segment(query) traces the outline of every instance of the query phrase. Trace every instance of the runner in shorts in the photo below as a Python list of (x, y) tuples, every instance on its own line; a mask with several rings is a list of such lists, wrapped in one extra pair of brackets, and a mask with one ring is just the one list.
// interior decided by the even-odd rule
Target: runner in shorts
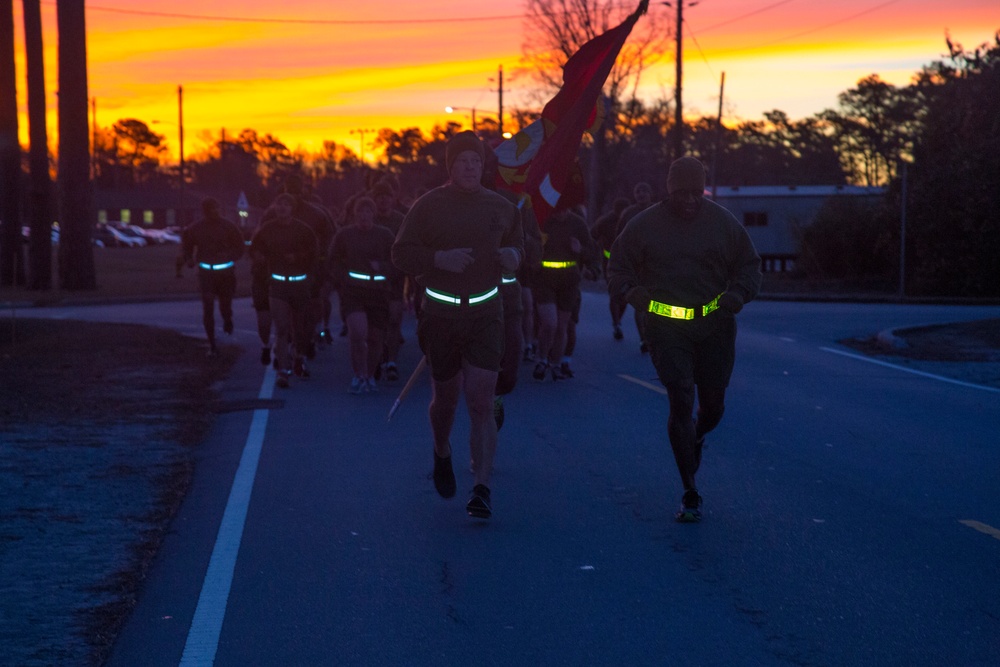
[(489, 483), (498, 439), (493, 413), (493, 399), (503, 351), (503, 303), (499, 294), (502, 275), (515, 272), (523, 256), (523, 240), (518, 211), (511, 202), (481, 186), (485, 148), (474, 132), (465, 131), (452, 136), (446, 147), (446, 164), (451, 182), (432, 190), (416, 201), (406, 216), (391, 252), (394, 263), (401, 272), (413, 276), (424, 291), (424, 305), (418, 321), (418, 341), (431, 369), (432, 393), (429, 414), (434, 443), (434, 484), (441, 497), (452, 498), (457, 488), (452, 463), (450, 435), (461, 394), (464, 392), (470, 418), (470, 453), (474, 468), (474, 486), (465, 510), (471, 517), (489, 519), (492, 515)]
[(696, 158), (682, 157), (671, 164), (667, 179), (668, 198), (638, 214), (627, 224), (613, 245), (608, 270), (610, 296), (623, 296), (639, 312), (647, 314), (646, 331), (651, 358), (658, 375), (667, 390), (669, 402), (668, 434), (684, 490), (680, 509), (674, 517), (680, 522), (700, 521), (702, 500), (696, 485), (706, 435), (720, 423), (724, 409), (724, 399), (735, 361), (736, 313), (759, 292), (762, 278), (760, 259), (744, 227), (721, 205), (704, 199), (705, 169)]
[(384, 337), (389, 324), (389, 303), (391, 284), (397, 273), (391, 261), (391, 250), (395, 237), (387, 228), (375, 224), (375, 202), (366, 196), (355, 200), (353, 206), (355, 224), (338, 231), (331, 247), (330, 259), (339, 289), (340, 300), (348, 328), (351, 364), (354, 375), (348, 390), (354, 394), (378, 392), (375, 373), (381, 361)]

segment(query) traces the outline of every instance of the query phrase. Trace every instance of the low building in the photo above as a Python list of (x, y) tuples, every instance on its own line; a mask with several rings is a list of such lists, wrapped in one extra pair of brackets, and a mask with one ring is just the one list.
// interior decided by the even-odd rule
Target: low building
[(206, 192), (187, 189), (182, 193), (179, 189), (139, 187), (138, 188), (95, 190), (93, 199), (94, 223), (99, 224), (118, 222), (159, 229), (175, 227), (184, 228), (201, 217), (201, 202), (207, 195), (216, 198), (221, 204), (221, 212), (224, 217), (237, 223), (247, 233), (256, 225), (262, 215), (262, 211), (248, 204), (243, 192)]
[(801, 234), (803, 229), (813, 223), (824, 204), (832, 197), (858, 197), (874, 204), (884, 196), (885, 189), (881, 187), (844, 186), (721, 186), (716, 189), (714, 199), (729, 210), (744, 224), (761, 258), (764, 272), (791, 270), (801, 249)]

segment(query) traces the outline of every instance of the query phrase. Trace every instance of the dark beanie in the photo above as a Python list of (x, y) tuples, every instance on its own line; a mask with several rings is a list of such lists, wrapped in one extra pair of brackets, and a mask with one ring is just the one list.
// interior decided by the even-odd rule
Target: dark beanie
[(483, 143), (474, 132), (466, 130), (453, 135), (449, 140), (446, 146), (446, 154), (445, 158), (447, 171), (450, 175), (453, 164), (458, 155), (465, 151), (470, 150), (476, 152), (485, 162), (485, 151)]
[(704, 192), (706, 181), (706, 176), (704, 167), (700, 161), (693, 157), (687, 156), (676, 159), (670, 166), (667, 178), (667, 190), (669, 194), (679, 190), (691, 190), (699, 192)]

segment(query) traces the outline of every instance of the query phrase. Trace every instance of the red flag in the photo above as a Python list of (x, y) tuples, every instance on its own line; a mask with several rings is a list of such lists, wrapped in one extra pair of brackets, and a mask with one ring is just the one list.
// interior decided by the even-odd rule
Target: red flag
[(647, 11), (648, 0), (642, 0), (637, 10), (618, 26), (588, 41), (568, 60), (563, 69), (563, 87), (545, 106), (540, 118), (497, 147), (496, 152), (499, 162), (498, 184), (530, 195), (534, 212), (541, 227), (560, 202), (564, 206), (582, 202), (582, 176), (575, 159), (584, 131), (599, 127), (603, 119), (603, 109), (597, 104), (603, 87), (621, 49), (638, 18)]

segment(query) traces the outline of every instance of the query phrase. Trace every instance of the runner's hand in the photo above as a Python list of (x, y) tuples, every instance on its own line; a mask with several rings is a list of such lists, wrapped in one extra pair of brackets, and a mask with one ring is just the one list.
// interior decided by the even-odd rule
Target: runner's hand
[(473, 263), (472, 248), (456, 248), (449, 250), (443, 250), (435, 252), (434, 257), (434, 264), (436, 268), (455, 273), (461, 273)]
[(501, 269), (504, 273), (512, 273), (516, 271), (520, 263), (520, 254), (516, 248), (508, 247), (503, 247), (498, 249), (497, 254)]
[(720, 308), (734, 314), (739, 313), (743, 307), (743, 300), (737, 295), (727, 291), (720, 296), (718, 304)]
[(626, 300), (637, 312), (647, 312), (651, 298), (649, 291), (644, 287), (638, 286), (630, 289), (625, 295)]

